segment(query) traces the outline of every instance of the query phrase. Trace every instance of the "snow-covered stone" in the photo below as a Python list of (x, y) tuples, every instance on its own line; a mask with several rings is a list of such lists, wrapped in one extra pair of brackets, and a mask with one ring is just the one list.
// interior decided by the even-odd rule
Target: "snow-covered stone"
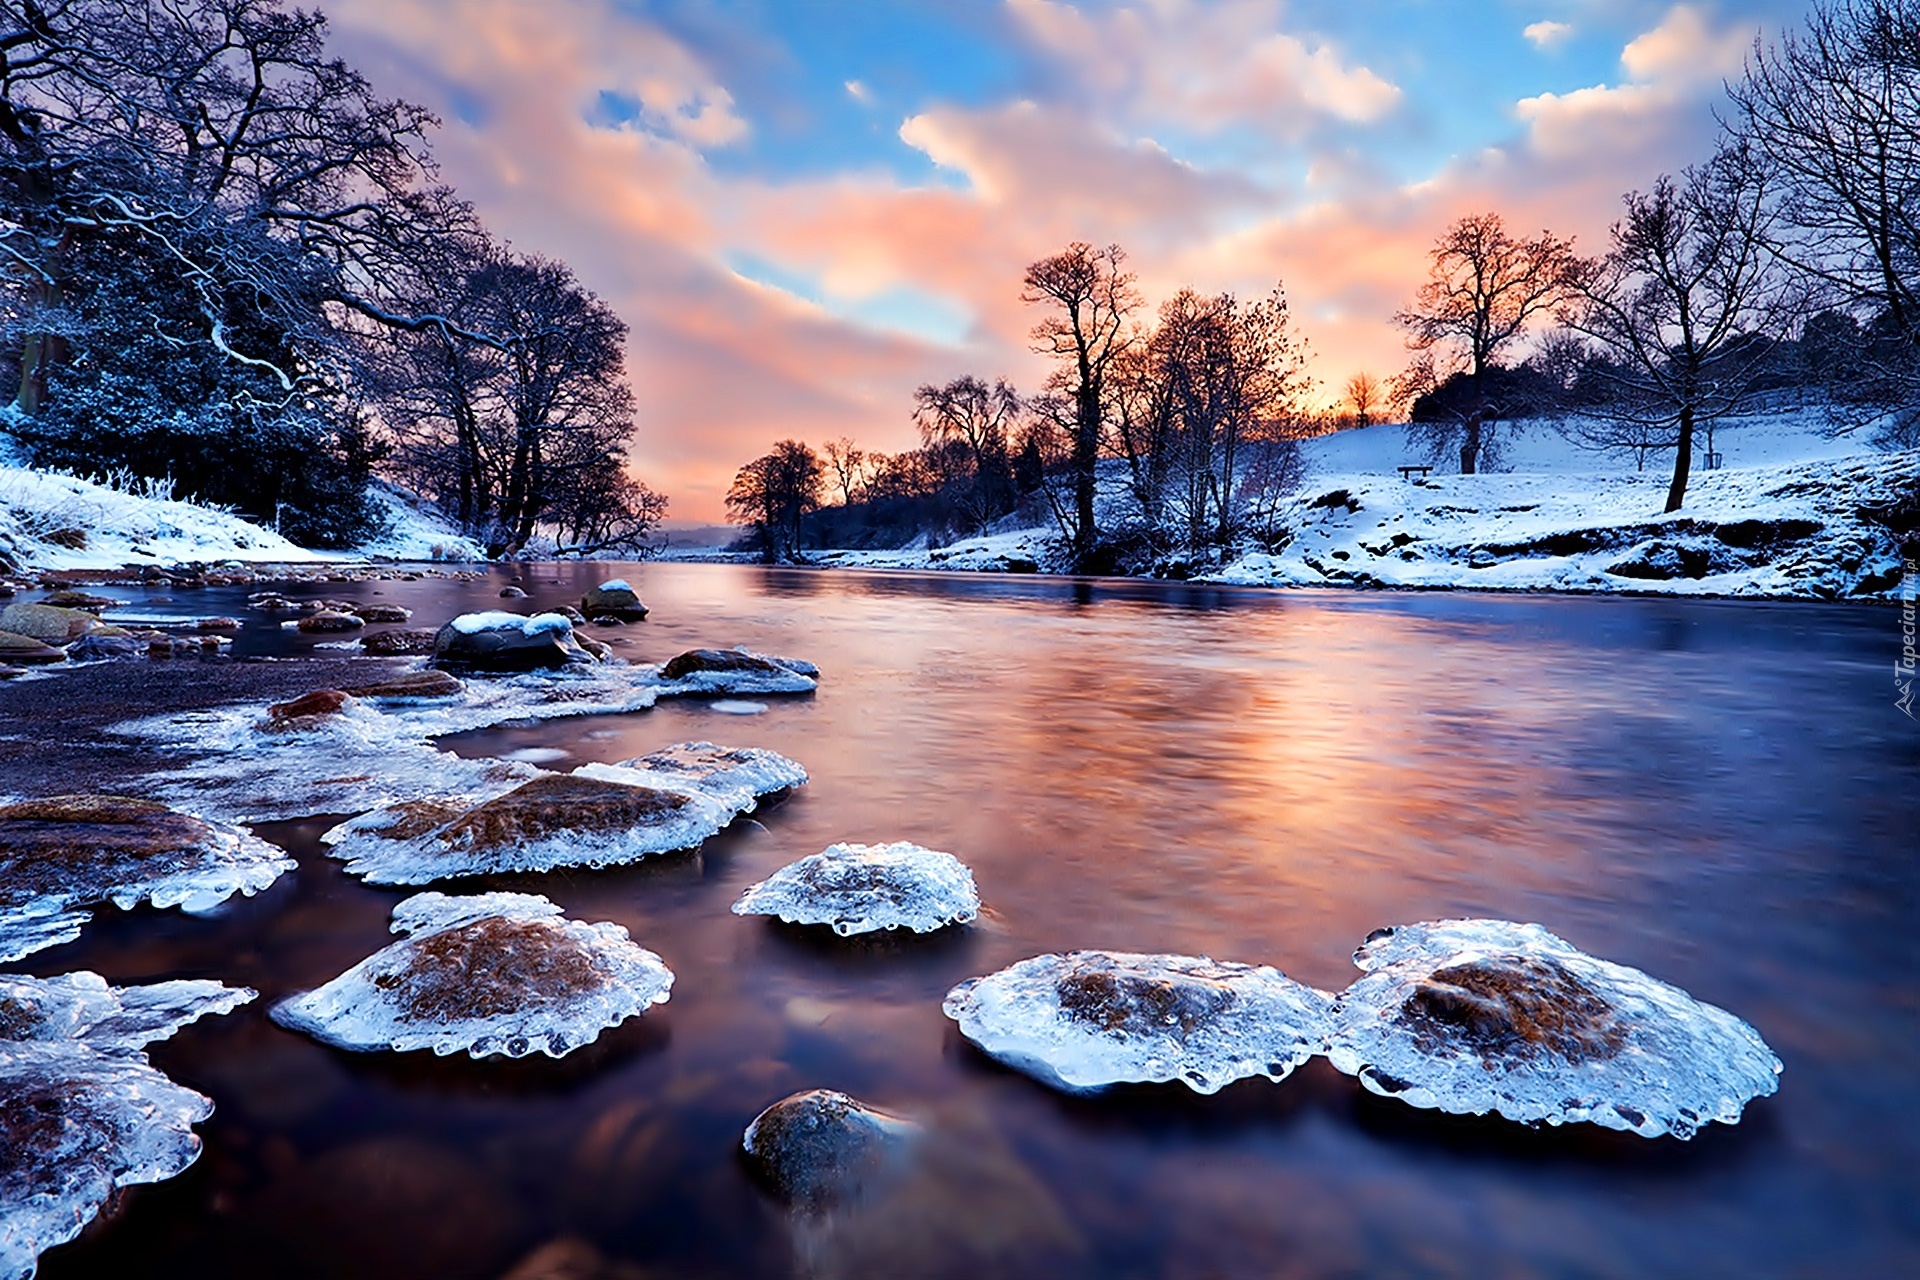
[(579, 611), (587, 620), (611, 619), (622, 622), (636, 622), (644, 619), (649, 611), (630, 584), (622, 579), (611, 579), (589, 589), (581, 599)]
[(78, 795), (27, 800), (0, 806), (0, 962), (76, 939), (91, 914), (83, 908), (106, 901), (127, 910), (143, 902), (204, 914), (237, 893), (252, 896), (296, 865), (281, 849), (237, 827), (201, 818), (151, 801), (116, 796)]
[(663, 694), (724, 695), (796, 693), (812, 692), (818, 688), (819, 669), (814, 663), (758, 653), (743, 649), (696, 649), (679, 654), (660, 666), (658, 674)]
[[(806, 784), (809, 775), (800, 763), (767, 749), (723, 747), (708, 741), (673, 744), (642, 756), (619, 762), (619, 767), (675, 778), (687, 785), (732, 803), (743, 791), (749, 800), (782, 792)], [(743, 803), (735, 806), (744, 809), (752, 806)]]
[(118, 1187), (175, 1177), (196, 1159), (202, 1145), (190, 1126), (212, 1114), (211, 1100), (173, 1082), (149, 1065), (142, 1048), (202, 1016), (224, 1013), (256, 997), (254, 992), (209, 981), (178, 981), (115, 989), (94, 973), (80, 972), (47, 979), (0, 974), (0, 1278), (22, 1280), (33, 1275), (41, 1252), (75, 1237)]
[(608, 922), (589, 924), (565, 919), (561, 907), (538, 895), (499, 892), (456, 897), (428, 891), (403, 900), (393, 911), (393, 932), (410, 935), (367, 958), (318, 989), (283, 1000), (270, 1013), (276, 1022), (338, 1047), (358, 1051), (431, 1049), (437, 1054), (525, 1056), (537, 1052), (557, 1058), (594, 1041), (601, 1032), (668, 1000), (674, 976), (659, 956), (635, 944), (624, 927)]
[(841, 1092), (819, 1089), (793, 1094), (766, 1108), (746, 1127), (742, 1148), (761, 1179), (783, 1200), (802, 1208), (822, 1209), (856, 1197), (865, 1185), (888, 1172), (920, 1130), (913, 1122), (881, 1111)]
[(1669, 1134), (1686, 1140), (1708, 1121), (1736, 1123), (1747, 1100), (1774, 1093), (1782, 1064), (1752, 1026), (1638, 970), (1589, 956), (1538, 925), (1494, 920), (1449, 920), (1380, 930), (1354, 954), (1365, 975), (1337, 997), (1328, 1054), (1335, 1068), (1358, 1077), (1368, 1090), (1422, 1107), (1460, 1114), (1495, 1113), (1527, 1124), (1585, 1121), (1650, 1137)]
[(736, 914), (774, 915), (790, 923), (830, 925), (841, 936), (904, 928), (921, 934), (974, 920), (981, 906), (971, 871), (954, 856), (905, 842), (877, 845), (842, 843), (789, 864), (762, 881), (748, 887), (731, 909)]
[(346, 870), (373, 883), (418, 885), (461, 876), (550, 870), (560, 867), (603, 867), (636, 861), (649, 855), (694, 848), (734, 819), (738, 809), (692, 789), (650, 785), (637, 776), (616, 779), (585, 772), (569, 775), (540, 773), (510, 790), (488, 796), (445, 795), (394, 804), (336, 826), (321, 836), (333, 856), (348, 861)]
[(1053, 1086), (1072, 1091), (1088, 1091), (1119, 1083), (1180, 1081), (1201, 1094), (1212, 1094), (1233, 1081), (1257, 1075), (1279, 1082), (1325, 1046), (1331, 997), (1267, 967), (1214, 961), (1203, 957), (1081, 951), (1034, 957), (987, 976), (960, 983), (948, 993), (942, 1011), (958, 1022), (961, 1032), (986, 1053)]
[(574, 640), (572, 621), (560, 613), (524, 615), (495, 610), (461, 614), (440, 628), (435, 637), (434, 659), (436, 664), (482, 671), (516, 671), (592, 663), (596, 660)]

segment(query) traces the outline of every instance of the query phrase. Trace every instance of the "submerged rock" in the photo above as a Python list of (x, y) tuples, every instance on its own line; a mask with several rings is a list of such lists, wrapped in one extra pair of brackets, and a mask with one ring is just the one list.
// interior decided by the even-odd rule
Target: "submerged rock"
[(1208, 1095), (1237, 1080), (1259, 1074), (1277, 1082), (1324, 1048), (1331, 998), (1270, 968), (1193, 957), (1084, 951), (1039, 956), (953, 987), (942, 1006), (964, 1035), (986, 1053), (1053, 1086), (1073, 1091), (1095, 1090), (1115, 1083), (1177, 1081)]
[(648, 855), (695, 847), (730, 822), (739, 810), (707, 795), (585, 775), (541, 774), (505, 793), (483, 800), (451, 797), (402, 803), (351, 820), (322, 835), (333, 856), (348, 861), (347, 871), (378, 884), (424, 884), (451, 877), (522, 871), (544, 871), (563, 866), (601, 867), (635, 861)]
[(1355, 963), (1368, 972), (1337, 998), (1328, 1054), (1334, 1066), (1376, 1093), (1455, 1114), (1497, 1114), (1528, 1124), (1585, 1121), (1654, 1138), (1663, 1134), (1689, 1139), (1707, 1121), (1737, 1122), (1748, 1099), (1774, 1093), (1782, 1063), (1748, 1024), (1638, 970), (1588, 956), (1538, 925), (1491, 920), (1453, 920), (1380, 930), (1355, 952)]
[(348, 611), (367, 623), (401, 623), (411, 619), (412, 611), (399, 605), (384, 603), (356, 603)]
[(338, 1047), (356, 1051), (432, 1049), (436, 1054), (521, 1057), (538, 1051), (557, 1058), (595, 1040), (601, 1032), (668, 1000), (674, 976), (658, 956), (632, 942), (625, 927), (610, 923), (587, 924), (565, 919), (559, 906), (538, 895), (495, 893), (458, 897), (428, 891), (403, 900), (393, 911), (393, 931), (410, 935), (367, 958), (324, 986), (281, 1002), (270, 1012), (274, 1021)]
[(579, 611), (587, 620), (613, 619), (624, 622), (636, 622), (644, 619), (649, 611), (629, 584), (620, 578), (606, 581), (589, 590), (580, 601)]
[(310, 633), (334, 633), (358, 630), (366, 625), (361, 618), (351, 613), (323, 608), (300, 618), (296, 624), (299, 631)]
[(461, 681), (443, 671), (427, 670), (407, 673), (371, 684), (349, 687), (340, 691), (354, 698), (405, 701), (438, 699), (456, 697), (464, 693), (465, 687)]
[[(795, 761), (771, 751), (758, 748), (730, 748), (703, 741), (675, 744), (619, 763), (617, 767), (671, 777), (689, 786), (730, 802), (744, 792), (748, 801), (803, 785), (809, 780), (805, 768)], [(751, 803), (740, 803), (737, 807), (750, 808)]]
[(819, 1089), (794, 1094), (763, 1110), (744, 1131), (743, 1150), (751, 1167), (780, 1199), (807, 1208), (821, 1209), (857, 1196), (866, 1184), (885, 1172), (919, 1131), (913, 1122), (882, 1112), (843, 1093)]
[(150, 801), (104, 795), (72, 795), (0, 805), (0, 961), (8, 961), (75, 939), (91, 914), (82, 908), (108, 900), (125, 910), (147, 900), (157, 907), (179, 906), (190, 913), (207, 912), (237, 892), (252, 896), (296, 865), (280, 849), (236, 827), (215, 823)]
[(118, 1187), (175, 1177), (196, 1159), (202, 1145), (190, 1126), (212, 1114), (211, 1100), (171, 1081), (149, 1064), (142, 1048), (202, 1016), (226, 1012), (256, 997), (253, 991), (208, 981), (178, 981), (115, 989), (94, 973), (81, 972), (48, 979), (0, 975), (0, 1277), (31, 1277), (39, 1254), (76, 1236)]
[(351, 696), (342, 690), (323, 689), (313, 691), (287, 702), (274, 704), (268, 706), (268, 724), (278, 729), (295, 729), (312, 727), (328, 717), (337, 715), (352, 703)]
[(955, 857), (903, 841), (884, 845), (836, 844), (820, 853), (790, 863), (765, 880), (748, 887), (731, 909), (735, 915), (773, 915), (792, 923), (830, 925), (840, 936), (905, 927), (919, 934), (974, 920), (981, 906), (971, 871)]
[(120, 606), (122, 602), (116, 599), (100, 596), (80, 590), (57, 590), (44, 597), (41, 604), (60, 608), (81, 610), (94, 613)]
[(498, 611), (463, 614), (440, 628), (435, 637), (433, 654), (437, 665), (485, 671), (522, 671), (596, 661), (574, 641), (571, 624), (564, 616), (550, 612), (529, 616)]
[(377, 656), (404, 656), (434, 653), (438, 631), (422, 628), (418, 629), (398, 629), (373, 633), (362, 637), (359, 642), (364, 651)]
[(682, 686), (682, 692), (725, 694), (808, 692), (817, 689), (818, 668), (813, 663), (759, 654), (746, 650), (697, 649), (678, 654), (659, 669), (662, 681)]

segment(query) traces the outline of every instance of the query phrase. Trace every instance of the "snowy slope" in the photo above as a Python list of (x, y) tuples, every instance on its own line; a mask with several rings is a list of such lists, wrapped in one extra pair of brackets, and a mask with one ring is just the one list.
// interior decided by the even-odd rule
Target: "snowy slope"
[(318, 552), (301, 547), (274, 532), (221, 509), (172, 499), (166, 486), (135, 482), (114, 485), (10, 465), (0, 465), (0, 571), (9, 563), (17, 570), (114, 569), (129, 565), (156, 565), (233, 560), (281, 563), (363, 560), (374, 556), (412, 560), (479, 560), (483, 550), (450, 529), (441, 518), (398, 490), (377, 482), (370, 492), (391, 523), (387, 533), (363, 547), (341, 552)]
[[(1715, 431), (1722, 469), (1694, 471), (1683, 511), (1662, 515), (1672, 455), (1653, 455), (1639, 472), (1631, 454), (1602, 455), (1579, 447), (1548, 423), (1523, 423), (1507, 440), (1500, 471), (1464, 477), (1438, 465), (1429, 478), (1403, 478), (1396, 468), (1430, 461), (1397, 423), (1340, 432), (1303, 443), (1307, 477), (1279, 518), (1292, 535), (1273, 550), (1249, 550), (1221, 564), (1193, 567), (1203, 580), (1258, 586), (1321, 585), (1576, 591), (1654, 591), (1684, 594), (1820, 598), (1889, 595), (1899, 588), (1902, 558), (1891, 534), (1862, 516), (1861, 507), (1885, 505), (1920, 482), (1920, 452), (1884, 453), (1825, 433), (1815, 412), (1787, 412), (1732, 420)], [(1021, 571), (1047, 567), (1056, 542), (1052, 528), (1003, 531), (936, 549), (919, 546), (891, 552), (826, 552), (815, 558), (841, 566)]]

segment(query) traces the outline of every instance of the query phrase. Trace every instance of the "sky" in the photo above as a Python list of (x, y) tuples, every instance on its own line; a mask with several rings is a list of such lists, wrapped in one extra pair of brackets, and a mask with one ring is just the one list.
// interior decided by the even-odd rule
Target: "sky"
[(903, 0), (332, 0), (333, 47), (385, 94), (423, 104), (442, 118), (432, 142), (442, 173), (516, 249), (562, 258), (631, 325), (628, 366), (639, 408), (632, 470), (669, 497), (676, 522), (718, 521), (734, 471), (784, 437), (895, 450), (913, 446), (913, 389), (971, 373), (1038, 390), (1048, 367), (1027, 345), (1039, 311), (1018, 301), (1023, 267), (1075, 240), (1123, 245), (1150, 307), (1184, 286), (1256, 297), (1283, 286), (1327, 402), (1356, 371), (1386, 378), (1406, 365), (1404, 335), (1391, 320), (1422, 282), (1432, 241), (1456, 217), (1497, 210), (1515, 232), (1554, 231), (1600, 253), (1624, 194), (1707, 156), (1716, 110), (1755, 39), (1799, 26), (1808, 0)]

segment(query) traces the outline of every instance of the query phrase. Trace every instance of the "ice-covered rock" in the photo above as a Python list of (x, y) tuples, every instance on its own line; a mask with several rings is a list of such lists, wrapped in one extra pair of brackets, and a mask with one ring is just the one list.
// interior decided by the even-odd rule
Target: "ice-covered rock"
[(202, 1016), (226, 1012), (254, 998), (255, 992), (208, 981), (178, 981), (115, 989), (96, 974), (81, 972), (48, 979), (0, 974), (0, 1278), (20, 1280), (33, 1276), (40, 1253), (77, 1235), (117, 1187), (174, 1177), (194, 1161), (202, 1145), (190, 1127), (212, 1113), (211, 1100), (166, 1078), (148, 1063), (142, 1048)]
[(431, 1049), (437, 1054), (526, 1056), (537, 1051), (557, 1058), (595, 1040), (601, 1032), (668, 1000), (674, 976), (658, 956), (632, 942), (625, 927), (612, 923), (587, 924), (565, 919), (560, 907), (542, 896), (510, 893), (451, 896), (429, 891), (405, 899), (393, 911), (393, 932), (410, 935), (367, 958), (318, 989), (283, 1000), (270, 1012), (274, 1021), (341, 1048), (358, 1051)]
[(128, 910), (145, 900), (157, 907), (179, 907), (191, 913), (207, 912), (236, 893), (252, 896), (296, 865), (281, 849), (239, 828), (211, 821), (150, 801), (117, 796), (73, 795), (28, 800), (0, 806), (0, 962), (76, 939), (91, 914), (83, 908), (106, 901)]
[(766, 1108), (746, 1127), (742, 1146), (751, 1166), (780, 1199), (805, 1208), (819, 1209), (856, 1196), (864, 1184), (886, 1171), (920, 1130), (913, 1122), (879, 1111), (841, 1092), (817, 1089), (792, 1095)]
[(745, 649), (695, 649), (675, 656), (658, 668), (664, 694), (765, 694), (813, 692), (818, 687), (819, 668), (810, 662), (755, 653)]
[(511, 872), (546, 871), (565, 866), (603, 867), (635, 861), (648, 855), (694, 848), (735, 818), (738, 809), (697, 791), (648, 785), (635, 775), (619, 781), (586, 773), (568, 775), (541, 773), (507, 792), (484, 797), (446, 796), (402, 802), (345, 822), (322, 835), (333, 856), (348, 861), (347, 872), (381, 884), (423, 884), (454, 877)]
[(275, 721), (255, 707), (222, 707), (150, 718), (116, 726), (114, 731), (181, 752), (148, 780), (155, 795), (234, 821), (268, 821), (325, 813), (361, 813), (385, 805), (457, 794), (496, 793), (539, 773), (522, 763), (455, 757), (430, 745), (434, 737), (516, 721), (633, 712), (653, 707), (660, 691), (651, 669), (615, 662), (472, 680), (440, 697), (424, 687), (403, 691), (394, 686), (428, 675), (443, 677), (441, 672), (419, 673), (361, 689), (334, 712)]
[(1369, 1091), (1458, 1115), (1496, 1113), (1527, 1124), (1585, 1121), (1650, 1137), (1669, 1134), (1686, 1140), (1708, 1121), (1737, 1122), (1748, 1099), (1774, 1093), (1782, 1063), (1750, 1025), (1638, 970), (1589, 956), (1538, 925), (1494, 920), (1453, 920), (1378, 930), (1354, 954), (1365, 975), (1337, 997), (1328, 1054), (1335, 1068), (1358, 1077)]
[(649, 612), (629, 583), (621, 578), (605, 581), (586, 592), (581, 601), (579, 611), (586, 619), (593, 620), (608, 618), (624, 622), (636, 622), (644, 619)]
[(571, 621), (557, 613), (543, 613), (530, 616), (495, 610), (460, 615), (439, 629), (435, 638), (434, 661), (442, 666), (481, 671), (518, 671), (596, 661), (574, 639)]
[[(743, 792), (749, 801), (804, 785), (808, 780), (807, 770), (797, 762), (767, 749), (725, 747), (706, 741), (674, 744), (639, 757), (619, 762), (620, 767), (678, 779), (684, 784), (732, 803)], [(736, 808), (751, 808), (749, 803), (737, 803)]]
[(1275, 969), (1185, 956), (1082, 951), (1038, 956), (953, 987), (942, 1008), (964, 1035), (988, 1054), (1051, 1085), (1072, 1091), (1088, 1091), (1123, 1082), (1179, 1082), (1208, 1095), (1239, 1079), (1261, 1074), (1277, 1083), (1325, 1046), (1331, 996), (1288, 978)]
[(840, 843), (781, 868), (765, 880), (749, 886), (731, 909), (737, 915), (773, 915), (792, 923), (830, 925), (840, 936), (902, 928), (922, 933), (974, 920), (981, 905), (971, 872), (958, 858), (904, 841), (880, 845)]

